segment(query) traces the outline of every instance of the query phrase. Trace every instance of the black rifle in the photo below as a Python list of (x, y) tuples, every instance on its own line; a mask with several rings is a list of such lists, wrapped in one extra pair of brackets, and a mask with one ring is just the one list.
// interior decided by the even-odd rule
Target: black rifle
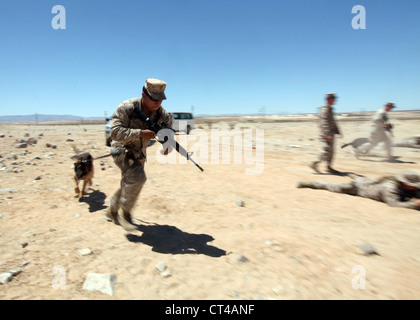
[[(166, 129), (172, 130), (174, 132), (176, 131), (171, 128), (163, 121), (160, 122), (160, 125), (154, 122), (141, 111), (138, 106), (134, 108), (136, 118), (137, 117), (144, 122), (146, 122), (150, 130), (158, 134), (159, 130)], [(165, 136), (163, 140), (157, 140), (162, 144), (169, 141), (170, 146), (172, 146), (179, 154), (183, 156), (190, 161), (196, 166), (203, 172), (205, 170), (201, 166), (196, 163), (191, 157), (193, 153), (191, 152), (187, 152), (173, 137)]]
[(109, 154), (103, 155), (93, 159), (91, 160), (95, 160), (103, 158), (110, 156), (117, 156), (121, 154), (121, 150), (119, 149), (117, 149), (112, 151)]

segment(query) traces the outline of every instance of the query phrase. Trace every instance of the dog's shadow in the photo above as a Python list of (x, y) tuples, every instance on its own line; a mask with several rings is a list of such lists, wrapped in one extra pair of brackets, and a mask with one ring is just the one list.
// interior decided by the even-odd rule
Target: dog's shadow
[(153, 225), (136, 225), (139, 231), (144, 232), (141, 236), (130, 234), (125, 235), (130, 242), (138, 243), (142, 243), (152, 247), (152, 251), (165, 254), (203, 254), (212, 257), (220, 257), (228, 254), (225, 250), (206, 244), (215, 239), (211, 236), (206, 234), (193, 234), (185, 232), (175, 227), (176, 226), (152, 224)]
[(84, 196), (78, 201), (80, 202), (84, 202), (88, 204), (89, 206), (89, 212), (94, 212), (102, 210), (108, 208), (105, 204), (106, 194), (98, 190), (94, 190), (93, 192), (89, 192), (84, 194)]

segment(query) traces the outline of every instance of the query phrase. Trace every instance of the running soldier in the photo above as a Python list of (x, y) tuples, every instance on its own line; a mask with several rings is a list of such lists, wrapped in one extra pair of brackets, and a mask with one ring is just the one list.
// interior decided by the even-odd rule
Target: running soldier
[(378, 143), (383, 142), (387, 153), (388, 161), (393, 161), (397, 158), (392, 155), (392, 146), (390, 137), (387, 135), (391, 133), (392, 126), (389, 122), (388, 116), (388, 112), (392, 111), (396, 107), (393, 103), (389, 102), (382, 108), (377, 111), (374, 116), (372, 120), (372, 127), (370, 135), (369, 143), (362, 145), (355, 151), (360, 155), (368, 154)]
[(320, 134), (320, 138), (322, 145), (322, 149), (319, 155), (315, 161), (310, 164), (310, 168), (319, 173), (318, 165), (321, 161), (325, 161), (327, 164), (327, 171), (330, 173), (339, 173), (331, 167), (334, 154), (334, 149), (335, 135), (341, 135), (338, 127), (334, 118), (333, 111), (333, 106), (337, 98), (334, 93), (328, 93), (326, 97), (327, 104), (320, 108), (319, 117)]
[[(162, 80), (150, 79), (146, 79), (141, 98), (133, 98), (122, 102), (114, 113), (111, 128), (111, 152), (120, 153), (119, 155), (113, 156), (115, 164), (121, 169), (121, 180), (120, 187), (111, 198), (110, 205), (106, 211), (105, 216), (128, 231), (135, 230), (136, 226), (132, 224), (131, 212), (147, 178), (144, 169), (146, 158), (146, 151), (149, 141), (155, 137), (155, 133), (148, 129), (148, 124), (136, 116), (135, 109), (139, 110), (156, 123), (163, 121), (170, 127), (172, 127), (172, 117), (161, 105), (166, 98), (164, 91), (166, 87), (166, 83)], [(167, 155), (171, 150), (166, 149), (163, 154)], [(122, 211), (122, 220), (118, 213), (120, 208)]]
[(298, 181), (297, 188), (308, 188), (326, 190), (333, 192), (359, 196), (387, 203), (390, 207), (397, 207), (415, 209), (420, 210), (420, 174), (413, 170), (405, 170), (394, 176), (387, 176), (376, 179), (370, 179), (363, 177), (352, 175), (353, 181), (350, 183), (331, 183), (323, 181)]

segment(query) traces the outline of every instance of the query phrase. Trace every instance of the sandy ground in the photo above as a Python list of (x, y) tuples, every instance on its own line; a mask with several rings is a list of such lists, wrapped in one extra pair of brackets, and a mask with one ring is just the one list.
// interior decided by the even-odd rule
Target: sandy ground
[[(202, 173), (192, 164), (158, 164), (158, 143), (149, 148), (146, 169), (148, 179), (133, 213), (139, 231), (129, 232), (105, 220), (103, 213), (119, 183), (120, 172), (110, 157), (95, 161), (95, 178), (83, 201), (79, 202), (74, 193), (72, 144), (96, 157), (109, 153), (105, 144), (103, 125), (30, 125), (0, 124), (0, 133), (5, 135), (0, 141), (3, 168), (0, 174), (0, 273), (20, 269), (9, 283), (0, 285), (0, 299), (309, 299), (420, 299), (420, 211), (392, 208), (377, 201), (317, 190), (295, 188), (299, 179), (339, 182), (351, 181), (348, 177), (313, 173), (307, 166), (319, 152), (318, 129), (314, 122), (258, 122), (237, 118), (235, 128), (252, 129), (255, 140), (256, 128), (264, 129), (264, 147), (263, 172), (257, 175), (247, 175), (246, 170), (256, 166), (250, 159), (236, 163), (231, 159), (228, 164), (204, 163)], [(369, 123), (365, 121), (339, 121), (344, 137), (337, 142), (335, 169), (372, 177), (393, 174), (405, 169), (419, 169), (420, 149), (394, 148), (394, 153), (401, 157), (397, 163), (387, 163), (382, 148), (374, 150), (372, 155), (357, 161), (350, 147), (341, 150), (338, 145), (369, 134)], [(113, 296), (96, 291), (82, 290), (83, 284), (89, 272), (115, 274), (117, 279)], [(419, 134), (420, 120), (399, 120), (391, 114), (395, 129), (395, 141)], [(194, 130), (189, 137), (187, 148), (194, 148), (194, 141), (211, 134), (204, 124), (201, 130)], [(39, 140), (37, 144), (21, 149), (16, 147), (18, 139), (28, 139), (24, 133)], [(367, 242), (377, 249), (379, 255), (364, 255), (358, 246)], [(155, 268), (162, 261), (169, 271), (165, 276)], [(232, 123), (213, 123), (212, 127), (229, 129)], [(78, 250), (87, 248), (93, 252), (88, 255), (79, 255)], [(254, 156), (261, 148), (261, 141), (254, 142)], [(47, 143), (57, 145), (56, 149), (46, 147)], [(186, 135), (180, 134), (177, 139), (187, 139)]]

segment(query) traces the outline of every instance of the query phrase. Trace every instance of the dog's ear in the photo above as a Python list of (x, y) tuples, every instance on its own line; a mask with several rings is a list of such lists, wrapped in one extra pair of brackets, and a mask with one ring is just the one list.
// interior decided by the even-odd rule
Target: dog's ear
[(87, 153), (78, 154), (77, 157), (78, 160), (85, 160), (89, 161), (92, 160), (92, 156), (89, 153), (85, 152)]

